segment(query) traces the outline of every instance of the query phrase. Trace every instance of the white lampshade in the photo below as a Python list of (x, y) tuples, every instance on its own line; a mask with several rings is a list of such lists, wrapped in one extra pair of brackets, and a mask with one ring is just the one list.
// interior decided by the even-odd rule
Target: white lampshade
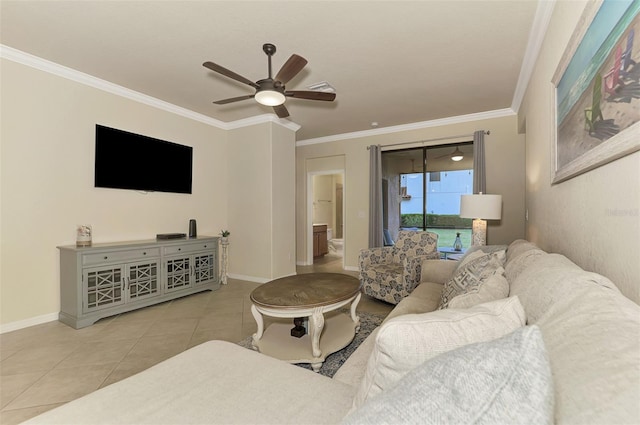
[(283, 104), (285, 101), (285, 97), (283, 93), (273, 90), (260, 90), (255, 95), (255, 100), (259, 103), (268, 106), (277, 106)]
[(497, 220), (501, 219), (502, 201), (502, 195), (480, 194), (474, 194), (472, 195), (461, 195), (460, 212), (460, 217), (465, 218), (492, 220)]

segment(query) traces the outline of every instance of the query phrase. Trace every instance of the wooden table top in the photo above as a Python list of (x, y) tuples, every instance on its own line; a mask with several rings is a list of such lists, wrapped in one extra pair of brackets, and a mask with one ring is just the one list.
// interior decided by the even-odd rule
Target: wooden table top
[(279, 278), (264, 284), (253, 290), (250, 296), (253, 303), (259, 306), (274, 308), (308, 308), (333, 304), (354, 297), (360, 290), (360, 283), (358, 279), (349, 275), (337, 273), (308, 273)]

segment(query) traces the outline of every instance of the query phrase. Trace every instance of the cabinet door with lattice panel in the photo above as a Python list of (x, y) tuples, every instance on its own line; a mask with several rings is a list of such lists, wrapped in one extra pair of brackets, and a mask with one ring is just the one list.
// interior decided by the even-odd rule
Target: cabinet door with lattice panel
[(129, 301), (134, 301), (157, 296), (161, 294), (159, 274), (160, 266), (160, 259), (155, 260), (127, 264), (127, 292)]
[(88, 312), (108, 308), (125, 303), (124, 279), (125, 275), (125, 267), (122, 265), (114, 265), (100, 267), (83, 269), (83, 311)]
[(168, 292), (176, 291), (191, 287), (191, 269), (192, 259), (188, 255), (187, 257), (176, 257), (168, 259), (166, 263), (166, 280), (165, 291)]
[(217, 275), (217, 265), (214, 259), (214, 255), (211, 253), (195, 254), (193, 258), (194, 264), (194, 284), (201, 284), (206, 283), (214, 279)]

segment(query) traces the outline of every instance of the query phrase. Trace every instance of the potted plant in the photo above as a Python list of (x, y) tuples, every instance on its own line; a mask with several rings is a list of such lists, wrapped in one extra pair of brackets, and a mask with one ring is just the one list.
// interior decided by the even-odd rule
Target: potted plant
[(221, 238), (221, 243), (225, 244), (228, 243), (228, 236), (230, 235), (230, 231), (226, 230), (221, 230), (220, 234)]

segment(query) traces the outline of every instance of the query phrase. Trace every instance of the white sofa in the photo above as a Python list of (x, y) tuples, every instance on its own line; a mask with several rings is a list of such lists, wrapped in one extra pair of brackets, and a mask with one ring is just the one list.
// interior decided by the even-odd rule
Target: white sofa
[[(226, 342), (212, 341), (193, 348), (145, 371), (31, 419), (26, 423), (91, 424), (165, 423), (170, 424), (205, 423), (264, 423), (283, 424), (340, 423), (461, 422), (460, 417), (430, 414), (424, 401), (438, 398), (435, 390), (414, 387), (437, 373), (421, 366), (407, 372), (396, 385), (362, 402), (363, 382), (371, 378), (372, 358), (381, 343), (379, 335), (394, 325), (411, 322), (413, 326), (438, 314), (454, 314), (456, 310), (428, 313), (437, 308), (443, 292), (443, 283), (450, 279), (458, 263), (444, 260), (428, 260), (423, 264), (421, 284), (395, 307), (382, 325), (367, 338), (331, 379)], [(521, 329), (539, 330), (545, 353), (533, 359), (527, 356), (533, 351), (524, 344), (522, 353), (513, 353), (524, 370), (548, 367), (551, 380), (551, 398), (537, 390), (527, 389), (515, 399), (509, 394), (496, 413), (521, 413), (529, 403), (545, 403), (551, 410), (550, 420), (532, 416), (512, 416), (510, 420), (484, 416), (475, 422), (614, 424), (640, 423), (640, 307), (622, 295), (608, 279), (595, 273), (586, 272), (561, 255), (545, 253), (526, 241), (517, 240), (508, 247), (503, 265), (509, 288), (509, 298), (500, 305), (522, 305), (516, 319), (530, 325)], [(445, 365), (452, 354), (494, 344), (495, 352), (509, 354), (512, 348), (495, 348), (495, 342), (485, 342), (450, 351), (424, 363)], [(491, 375), (505, 360), (497, 360), (486, 369), (484, 364), (469, 373)], [(464, 399), (453, 404), (450, 394), (448, 404), (438, 405), (447, 413), (466, 403)], [(386, 396), (392, 403), (395, 395), (395, 411), (381, 405)], [(398, 390), (408, 381), (413, 398)], [(519, 382), (529, 385), (533, 379), (527, 377)], [(391, 412), (391, 419), (378, 412)]]

